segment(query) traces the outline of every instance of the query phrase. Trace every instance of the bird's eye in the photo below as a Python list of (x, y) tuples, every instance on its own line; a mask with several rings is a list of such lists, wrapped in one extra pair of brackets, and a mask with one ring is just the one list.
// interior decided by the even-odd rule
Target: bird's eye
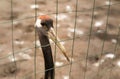
[(40, 24), (43, 26), (45, 26), (45, 23), (43, 22)]

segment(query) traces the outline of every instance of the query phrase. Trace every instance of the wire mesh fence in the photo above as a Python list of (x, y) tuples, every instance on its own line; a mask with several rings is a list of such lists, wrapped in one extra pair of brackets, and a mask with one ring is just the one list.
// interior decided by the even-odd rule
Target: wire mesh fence
[[(54, 52), (53, 54), (55, 65), (58, 60), (61, 61), (66, 62), (65, 60), (60, 60), (60, 57), (57, 56), (59, 51), (54, 43), (50, 43), (50, 44), (44, 46), (36, 45), (37, 43), (37, 33), (35, 29), (34, 28), (34, 24), (36, 20), (39, 15), (42, 15), (42, 12), (40, 14), (39, 11), (44, 11), (43, 12), (43, 13), (50, 16), (55, 17), (55, 21), (54, 25), (56, 32), (57, 35), (63, 34), (60, 36), (64, 38), (64, 39), (57, 42), (66, 42), (70, 41), (71, 42), (67, 43), (66, 48), (67, 48), (69, 53), (69, 57), (71, 58), (71, 62), (69, 63), (65, 63), (59, 66), (55, 66), (55, 71), (59, 74), (55, 74), (56, 78), (57, 79), (105, 79), (109, 79), (120, 78), (118, 74), (114, 74), (113, 71), (117, 73), (120, 72), (115, 70), (119, 69), (115, 64), (119, 59), (119, 45), (120, 27), (118, 17), (119, 19), (119, 9), (115, 9), (120, 5), (120, 1), (118, 0), (107, 0), (103, 1), (94, 0), (90, 1), (90, 2), (85, 0), (86, 3), (88, 3), (88, 7), (84, 4), (84, 0), (83, 3), (84, 5), (81, 4), (82, 0), (58, 0), (54, 1), (42, 0), (34, 0), (29, 3), (30, 4), (34, 4), (33, 8), (34, 10), (30, 15), (28, 14), (15, 18), (15, 15), (14, 10), (18, 9), (19, 7), (15, 9), (15, 5), (19, 4), (19, 0), (17, 4), (15, 4), (16, 0), (12, 0), (8, 1), (10, 5), (10, 16), (9, 20), (1, 20), (0, 25), (6, 25), (5, 28), (8, 28), (7, 25), (10, 25), (9, 30), (11, 30), (11, 36), (7, 35), (12, 38), (11, 39), (9, 46), (10, 45), (11, 49), (10, 49), (12, 53), (8, 54), (8, 53), (0, 57), (0, 61), (4, 63), (4, 60), (9, 58), (12, 57), (12, 61), (14, 64), (15, 72), (10, 72), (14, 74), (14, 77), (10, 78), (11, 79), (39, 79), (37, 74), (41, 74), (43, 76), (44, 72), (53, 69), (53, 68), (46, 70), (45, 70), (38, 68), (39, 65), (43, 65), (43, 61), (38, 61), (38, 59), (37, 55), (42, 57), (43, 56), (37, 53), (42, 51), (38, 50), (41, 47), (45, 47), (53, 44)], [(33, 62), (33, 66), (31, 67), (25, 68), (29, 70), (28, 68), (34, 69), (33, 70), (20, 77), (17, 75), (21, 75), (19, 74), (18, 74), (21, 68), (19, 68), (22, 62), (18, 63), (17, 57), (16, 57), (18, 54), (25, 53), (31, 49), (33, 54), (29, 53), (34, 58), (27, 63), (29, 63)], [(15, 44), (17, 33), (15, 28), (19, 28), (20, 26), (25, 32), (29, 30), (24, 30), (25, 28), (26, 27), (21, 27), (24, 24), (29, 27), (25, 29), (30, 29), (30, 33), (23, 33), (20, 37), (21, 39), (23, 34), (27, 34), (22, 38), (26, 37), (26, 38), (28, 42), (30, 37), (34, 35), (34, 39), (32, 39), (33, 44), (29, 44), (25, 46), (29, 46), (27, 48), (23, 46), (24, 49), (20, 49), (23, 47), (19, 46), (19, 51)], [(112, 54), (116, 55), (116, 59), (111, 59), (109, 60), (103, 57), (105, 54), (105, 52), (111, 52), (112, 50)], [(60, 78), (59, 76), (57, 78), (57, 75), (61, 75), (57, 71), (61, 72), (61, 73), (65, 72), (61, 68), (65, 68), (63, 67), (67, 67), (66, 71), (67, 75), (67, 77)], [(68, 9), (64, 10), (65, 2), (68, 4), (74, 5), (74, 9), (72, 10), (69, 6), (65, 7)], [(72, 28), (72, 32), (67, 36), (63, 36), (67, 33), (66, 29), (70, 27)], [(105, 20), (104, 25), (100, 23), (94, 23), (101, 17), (104, 22)], [(63, 15), (63, 19), (61, 21), (62, 16), (59, 15), (61, 14), (70, 15), (71, 18), (64, 20), (64, 18), (69, 17)], [(80, 28), (84, 29), (85, 33), (81, 32), (77, 32)], [(105, 66), (106, 66), (108, 62), (110, 62), (110, 66), (107, 70)], [(23, 24), (19, 24), (16, 26), (14, 25), (18, 22), (23, 22)], [(60, 24), (67, 27), (63, 28), (59, 26)], [(48, 11), (47, 13), (46, 9), (50, 7), (50, 12)], [(104, 2), (106, 3), (104, 5), (99, 5), (99, 3), (103, 4), (101, 3)], [(109, 72), (106, 77), (105, 72)], [(40, 5), (40, 9), (36, 6)], [(80, 18), (84, 19), (84, 23)], [(27, 25), (27, 22), (31, 22), (31, 23)], [(73, 77), (75, 76), (77, 71), (77, 77)], [(22, 2), (25, 6), (27, 3), (24, 4), (24, 1)], [(80, 65), (76, 66), (77, 62)], [(70, 20), (69, 24), (66, 22)], [(30, 66), (26, 64), (25, 64), (24, 66)], [(110, 25), (111, 24), (113, 20), (113, 25)], [(63, 10), (62, 12), (61, 8), (62, 6)], [(65, 33), (59, 33), (63, 31)], [(84, 47), (83, 49), (78, 47)], [(86, 43), (81, 43), (84, 41)], [(94, 57), (89, 57), (92, 55)], [(23, 73), (24, 71), (26, 69), (23, 69)], [(60, 71), (57, 69), (61, 69), (61, 71)], [(50, 4), (52, 5), (47, 7)], [(43, 5), (46, 5), (44, 8)], [(26, 20), (30, 20), (31, 21), (26, 21)], [(32, 27), (32, 31), (31, 32), (31, 27)], [(113, 40), (112, 42), (111, 44), (111, 40)], [(25, 11), (28, 13), (30, 12)], [(94, 27), (95, 25), (96, 24), (96, 27)], [(3, 53), (4, 51), (0, 52)], [(95, 52), (92, 54), (90, 53)], [(91, 70), (92, 72), (88, 71)], [(46, 12), (44, 12), (45, 9)], [(51, 3), (53, 2), (54, 4)], [(112, 19), (115, 18), (117, 19)], [(19, 42), (18, 38), (17, 39)], [(90, 59), (93, 58), (92, 60)]]

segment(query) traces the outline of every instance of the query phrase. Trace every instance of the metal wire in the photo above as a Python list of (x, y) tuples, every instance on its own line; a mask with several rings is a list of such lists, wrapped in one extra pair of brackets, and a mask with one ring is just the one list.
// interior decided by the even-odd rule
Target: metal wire
[[(118, 43), (115, 44), (114, 51), (113, 54), (116, 55), (117, 49), (118, 48)], [(117, 40), (117, 43), (119, 39), (119, 36), (120, 36), (120, 25), (119, 25), (119, 30), (118, 30), (117, 39), (116, 40)], [(108, 79), (110, 79), (112, 75), (113, 68), (111, 68), (111, 70), (110, 70), (110, 74)], [(112, 61), (111, 62), (112, 62)], [(111, 63), (112, 64), (112, 63)]]
[[(58, 10), (59, 12), (58, 8), (59, 4), (58, 0), (56, 0), (56, 15), (55, 13), (56, 17), (56, 29), (55, 29), (56, 31), (56, 35), (58, 34), (57, 30), (58, 18)], [(55, 42), (55, 46), (54, 55), (54, 64), (56, 63), (56, 56), (57, 52), (56, 54), (57, 50), (57, 47), (56, 43), (58, 42)], [(54, 66), (54, 74), (55, 76), (56, 67)], [(57, 37), (55, 39), (55, 41), (57, 41)], [(45, 72), (47, 71), (46, 69)], [(52, 69), (53, 69), (53, 68), (52, 67)]]
[[(56, 30), (55, 28), (56, 32), (56, 35), (58, 35), (57, 29), (58, 19), (58, 10), (59, 12), (58, 8), (59, 4), (58, 0), (56, 0)], [(56, 54), (57, 50), (57, 46), (56, 43), (58, 42), (55, 42), (55, 46), (54, 55), (54, 62), (57, 62), (56, 61), (56, 56), (57, 52)], [(57, 41), (57, 37), (56, 36), (55, 41)], [(54, 68), (55, 69), (55, 65)], [(56, 63), (54, 63), (54, 64), (55, 64)], [(55, 71), (56, 71), (57, 70), (55, 70)], [(55, 75), (55, 72), (54, 73)]]
[(86, 59), (85, 64), (85, 68), (84, 75), (84, 79), (86, 79), (86, 75), (87, 67), (87, 60), (89, 52), (90, 42), (92, 31), (93, 24), (94, 18), (95, 5), (95, 0), (93, 2), (93, 7), (91, 15), (92, 15), (91, 20), (90, 33), (88, 40), (88, 42), (87, 53), (85, 59)]
[[(71, 63), (67, 63), (68, 64), (65, 64), (61, 66), (55, 67), (55, 69), (65, 67), (71, 65)], [(54, 68), (49, 68), (51, 69), (48, 69), (44, 71), (39, 70), (35, 73), (37, 74), (40, 73), (44, 73), (45, 72), (53, 69)], [(27, 79), (28, 76), (34, 74), (32, 73), (34, 72), (30, 73), (27, 75), (26, 75), (19, 79)], [(80, 59), (78, 60), (77, 60), (73, 62), (72, 63), (73, 64), (78, 63), (82, 60)]]
[[(25, 51), (29, 50), (30, 49), (34, 49), (35, 47), (34, 45), (33, 47), (31, 47), (21, 50), (14, 51), (14, 54), (17, 54), (22, 52), (25, 53)], [(76, 37), (73, 39), (78, 39), (79, 39), (83, 36), (89, 36), (91, 34), (84, 34)], [(58, 41), (59, 42), (64, 42), (74, 40), (72, 39), (74, 38), (67, 38), (69, 39), (66, 39)], [(8, 54), (8, 55), (1, 57), (0, 56), (0, 60), (2, 60), (10, 56), (12, 56), (12, 54)], [(55, 44), (53, 43), (49, 44), (42, 46), (44, 45), (40, 46), (36, 46), (36, 49), (37, 48), (42, 47), (46, 47), (52, 44)], [(93, 35), (97, 33), (98, 32), (92, 34)]]
[[(27, 17), (19, 19), (14, 19), (14, 21), (21, 21), (29, 19), (32, 19), (36, 17), (37, 16), (31, 16)], [(82, 10), (77, 10), (78, 13), (79, 12), (87, 12), (92, 10), (93, 8), (90, 8)], [(1, 21), (0, 24), (4, 24), (11, 23), (11, 20), (7, 20), (9, 21)], [(94, 8), (94, 9), (96, 9), (108, 6), (109, 5), (100, 5), (102, 6), (98, 6)], [(55, 12), (51, 13), (46, 13), (46, 15), (52, 15), (57, 13)], [(113, 5), (117, 5), (120, 4), (120, 2), (111, 4), (113, 7)], [(63, 11), (64, 12), (59, 12), (59, 14), (64, 13), (68, 13), (70, 12)], [(77, 12), (76, 11), (72, 10), (74, 11), (71, 11), (71, 13)], [(38, 16), (39, 16), (39, 15), (38, 14)]]
[[(36, 41), (37, 37), (36, 36), (37, 36), (37, 32), (35, 28), (35, 44), (34, 47), (35, 45), (34, 56), (34, 79), (36, 79), (36, 62), (37, 64), (36, 59), (36, 52), (37, 54), (36, 50), (37, 46), (36, 45)], [(37, 19), (37, 9), (35, 9), (35, 23)], [(35, 5), (37, 5), (37, 0), (35, 0)]]
[[(12, 45), (11, 48), (12, 46), (12, 51), (13, 63), (15, 64), (15, 68), (17, 71), (17, 64), (15, 60), (14, 47), (14, 31), (13, 18), (13, 0), (11, 0), (11, 29), (12, 33), (11, 38), (12, 36), (12, 43), (11, 41)], [(17, 76), (15, 72), (15, 79), (16, 79), (16, 75)]]
[(75, 16), (74, 26), (73, 39), (72, 44), (71, 57), (70, 67), (69, 74), (69, 79), (71, 79), (72, 66), (73, 62), (72, 60), (74, 52), (74, 47), (75, 37), (77, 24), (77, 17), (78, 13), (77, 15), (78, 4), (78, 0), (76, 0), (76, 4), (75, 9), (76, 9)]
[[(107, 37), (107, 32), (109, 21), (108, 22), (109, 18), (110, 12), (111, 0), (107, 0), (109, 1), (108, 10), (107, 8), (107, 13), (106, 17), (107, 15), (106, 22), (105, 33), (105, 37), (106, 35)], [(100, 57), (101, 58), (103, 54), (104, 50), (105, 41), (106, 37), (103, 39), (103, 40), (101, 52)], [(97, 75), (99, 75), (100, 70), (101, 66), (101, 64), (98, 69), (98, 71)], [(100, 61), (99, 62), (100, 64)]]
[[(92, 28), (94, 20), (94, 13), (95, 9), (97, 9), (101, 7), (105, 7), (108, 6), (108, 8), (106, 22), (105, 34), (107, 33), (107, 29), (108, 23), (110, 12), (110, 6), (120, 4), (120, 3), (116, 3), (107, 5), (103, 5), (101, 6), (95, 7), (95, 0), (93, 2), (93, 7), (85, 10), (78, 10), (78, 0), (76, 0), (76, 10), (71, 12), (75, 13), (75, 17), (74, 28), (73, 38), (66, 39), (61, 41), (57, 41), (59, 42), (68, 41), (72, 40), (72, 45), (71, 58), (73, 57), (74, 53), (74, 43), (75, 39), (79, 39), (83, 36), (89, 36), (87, 51), (85, 59), (86, 59), (85, 68), (86, 68), (84, 74), (84, 79), (86, 79), (87, 64), (87, 60), (89, 52), (89, 49), (91, 36), (95, 34), (96, 33), (92, 33)], [(34, 45), (34, 46), (23, 50), (17, 51), (15, 53), (14, 48), (14, 21), (20, 21), (23, 20), (35, 18), (35, 22), (36, 20), (38, 15), (37, 14), (37, 9), (35, 9), (35, 16), (28, 17), (20, 19), (16, 19), (14, 20), (13, 17), (13, 0), (11, 0), (11, 19), (10, 21), (6, 21), (0, 22), (0, 24), (2, 24), (11, 23), (12, 29), (11, 27), (12, 31), (12, 54), (6, 55), (8, 56), (0, 57), (0, 60), (4, 59), (10, 56), (13, 56), (15, 65), (15, 66), (17, 70), (17, 64), (15, 60), (15, 54), (17, 54), (21, 52), (21, 51), (24, 52), (27, 50), (35, 48), (34, 55), (34, 72), (33, 72), (30, 74), (29, 75), (34, 74), (34, 79), (36, 79), (36, 74), (45, 72), (46, 71), (53, 69), (53, 68), (43, 71), (39, 71), (41, 70), (37, 71), (36, 68), (36, 48), (41, 47), (45, 47), (50, 45), (50, 44), (43, 46), (38, 46)], [(77, 16), (78, 14), (76, 13), (81, 12), (89, 12), (87, 11), (92, 11), (91, 23), (90, 32), (90, 33), (82, 35), (78, 37), (75, 36), (76, 30), (75, 30), (77, 26)], [(54, 69), (63, 67), (68, 66), (70, 66), (69, 74), (69, 78), (71, 78), (72, 66), (75, 63), (77, 63), (81, 61), (79, 60), (72, 62), (72, 61), (71, 59), (71, 63), (67, 64), (65, 64), (62, 66), (58, 67), (54, 67)], [(56, 0), (56, 12), (54, 13), (48, 13), (47, 15), (57, 14), (56, 15), (56, 33), (57, 35), (57, 31), (58, 17), (57, 19), (58, 13), (60, 14), (61, 13), (67, 13), (69, 12), (58, 12), (58, 0)], [(104, 47), (105, 39), (104, 38), (102, 46), (101, 55), (101, 57), (104, 49)], [(118, 44), (117, 42), (114, 49), (114, 53), (116, 53), (118, 45)], [(55, 47), (54, 59), (56, 62), (56, 44)], [(22, 79), (26, 79), (28, 75), (25, 75), (23, 78), (19, 78)], [(120, 33), (120, 27), (119, 29), (118, 36), (117, 40), (118, 40)], [(35, 31), (35, 41), (36, 39), (36, 29)], [(98, 73), (99, 75), (100, 69), (100, 68), (99, 66)], [(37, 0), (35, 0), (35, 5), (37, 4)], [(109, 79), (110, 79), (111, 74), (112, 70), (112, 68), (110, 74)], [(15, 79), (16, 79), (16, 72), (15, 74)], [(111, 0), (108, 1), (111, 3)], [(36, 40), (35, 43), (36, 45)]]
[[(20, 52), (27, 53), (25, 51), (29, 50), (30, 49), (34, 49), (35, 48), (35, 46), (30, 47), (25, 49), (14, 51), (14, 54), (22, 53)], [(4, 59), (10, 57), (8, 56), (12, 56), (12, 54), (8, 54), (8, 55), (0, 57), (0, 61)], [(85, 36), (89, 36), (90, 34), (88, 33), (89, 34), (85, 34), (75, 37), (74, 39), (80, 39), (81, 37)], [(60, 42), (64, 42), (74, 40), (72, 39), (74, 38), (68, 38), (63, 40), (57, 41)], [(49, 44), (42, 46), (36, 46), (36, 47), (36, 48), (42, 47), (46, 47), (50, 45), (55, 43), (51, 43), (51, 44)], [(98, 32), (96, 32), (92, 33), (91, 35), (94, 35)]]

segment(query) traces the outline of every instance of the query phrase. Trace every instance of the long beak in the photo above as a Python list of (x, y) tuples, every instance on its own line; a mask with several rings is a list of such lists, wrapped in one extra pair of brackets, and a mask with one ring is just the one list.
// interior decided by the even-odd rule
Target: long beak
[(66, 49), (65, 48), (60, 42), (60, 40), (55, 33), (55, 32), (53, 28), (50, 28), (49, 32), (48, 30), (48, 36), (54, 43), (55, 41), (55, 43), (62, 52), (63, 54), (70, 63), (70, 60), (67, 55), (66, 53)]

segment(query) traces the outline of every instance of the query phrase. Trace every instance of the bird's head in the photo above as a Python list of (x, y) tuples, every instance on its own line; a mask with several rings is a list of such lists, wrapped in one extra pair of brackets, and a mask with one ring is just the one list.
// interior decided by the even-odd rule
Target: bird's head
[(39, 15), (36, 21), (35, 26), (38, 30), (39, 29), (45, 36), (49, 31), (51, 29), (53, 29), (53, 20), (47, 15), (41, 15), (40, 17)]
[(55, 42), (55, 44), (59, 47), (57, 48), (61, 48), (60, 49), (68, 61), (70, 61), (66, 54), (66, 52), (65, 48), (60, 42), (60, 40), (55, 33), (53, 26), (53, 20), (47, 15), (42, 15), (38, 17), (36, 21), (35, 26), (38, 30), (39, 32), (40, 30), (40, 34), (41, 33), (49, 38), (54, 42)]

